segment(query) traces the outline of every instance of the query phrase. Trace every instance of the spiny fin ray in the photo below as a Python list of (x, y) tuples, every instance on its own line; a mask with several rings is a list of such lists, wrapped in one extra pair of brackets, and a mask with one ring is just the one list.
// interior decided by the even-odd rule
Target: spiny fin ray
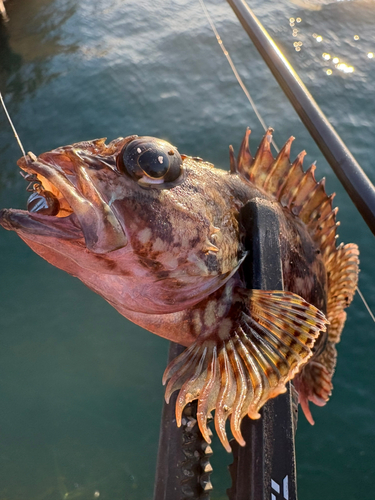
[(326, 266), (328, 277), (328, 288), (327, 317), (330, 322), (327, 343), (323, 352), (306, 365), (293, 381), (298, 392), (301, 406), (308, 421), (312, 424), (315, 424), (309, 408), (309, 401), (319, 406), (324, 406), (329, 399), (333, 388), (332, 381), (335, 370), (337, 358), (336, 344), (339, 342), (346, 318), (345, 308), (349, 306), (354, 296), (357, 287), (359, 268), (359, 251), (357, 245), (353, 244), (341, 245), (335, 251), (327, 255)]
[[(262, 140), (254, 159), (249, 153), (248, 141), (250, 133), (247, 129), (238, 157), (238, 169), (239, 175), (278, 200), (282, 205), (300, 218), (305, 223), (312, 238), (319, 248), (323, 245), (324, 257), (336, 249), (335, 234), (336, 222), (334, 213), (332, 218), (326, 218), (332, 210), (332, 197), (327, 196), (325, 189), (325, 181), (316, 182), (314, 174), (315, 165), (312, 165), (305, 173), (302, 168), (303, 159), (306, 153), (304, 151), (298, 155), (295, 161), (291, 164), (289, 159), (291, 143), (295, 139), (291, 136), (274, 160), (270, 148), (272, 140), (272, 129), (268, 129)], [(333, 234), (328, 237), (326, 233), (331, 233), (331, 228)], [(318, 209), (324, 209), (324, 215)], [(318, 227), (323, 228), (318, 232)]]
[[(298, 217), (304, 223), (317, 250), (321, 255), (328, 277), (327, 317), (330, 323), (328, 334), (328, 342), (325, 350), (310, 363), (305, 366), (294, 380), (300, 392), (300, 402), (308, 420), (314, 423), (308, 405), (309, 400), (320, 406), (328, 400), (332, 387), (331, 381), (336, 363), (336, 351), (335, 344), (339, 341), (346, 318), (345, 308), (350, 304), (357, 288), (359, 266), (358, 247), (352, 244), (336, 246), (337, 228), (339, 224), (336, 220), (337, 209), (333, 209), (332, 202), (335, 194), (328, 196), (325, 189), (325, 178), (318, 182), (315, 178), (315, 163), (305, 173), (302, 168), (302, 163), (305, 152), (301, 153), (294, 162), (290, 164), (290, 150), (293, 137), (288, 140), (274, 161), (272, 161), (269, 145), (272, 140), (272, 129), (268, 129), (254, 159), (248, 154), (249, 148), (248, 141), (250, 133), (247, 129), (238, 158), (238, 173), (245, 180), (251, 181), (254, 185), (279, 201), (283, 207)], [(281, 318), (274, 318), (274, 311), (270, 310), (262, 325), (268, 328), (272, 323), (275, 328), (282, 328), (281, 322), (285, 315)], [(285, 337), (282, 343), (287, 343)]]
[(329, 287), (328, 292), (327, 315), (329, 320), (332, 324), (329, 329), (329, 340), (335, 343), (340, 342), (340, 335), (346, 318), (346, 314), (343, 310), (351, 304), (358, 284), (359, 262), (359, 252), (357, 244), (341, 244), (335, 253), (329, 256), (327, 263), (327, 271), (329, 274)]
[(312, 355), (311, 348), (315, 340), (326, 327), (328, 323), (325, 317), (319, 310), (291, 292), (251, 290), (235, 304), (241, 312), (239, 322), (234, 322), (224, 335), (220, 325), (214, 327), (210, 334), (202, 334), (190, 348), (185, 351), (168, 366), (164, 374), (163, 383), (169, 381), (166, 392), (167, 401), (174, 390), (180, 389), (176, 404), (176, 423), (180, 425), (183, 408), (194, 399), (198, 399), (198, 424), (205, 440), (210, 443), (210, 434), (207, 425), (207, 419), (211, 411), (215, 409), (215, 427), (219, 437), (226, 450), (231, 451), (226, 432), (226, 422), (229, 416), (232, 433), (241, 446), (245, 444), (240, 428), (242, 420), (247, 413), (252, 418), (259, 418), (259, 410), (267, 400), (285, 391), (285, 384), (296, 374)]

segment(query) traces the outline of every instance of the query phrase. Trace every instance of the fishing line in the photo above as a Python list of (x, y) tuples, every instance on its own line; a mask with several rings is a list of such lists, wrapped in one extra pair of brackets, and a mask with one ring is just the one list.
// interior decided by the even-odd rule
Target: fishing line
[[(243, 81), (238, 72), (232, 59), (224, 45), (222, 40), (209, 13), (203, 0), (199, 0), (199, 1), (209, 23), (216, 37), (217, 41), (227, 60), (240, 86), (248, 100), (252, 108), (263, 128), (266, 133), (268, 129), (265, 123), (252, 98)], [(277, 153), (280, 151), (275, 142), (272, 138), (272, 143)]]
[(14, 126), (9, 114), (2, 96), (1, 91), (0, 93), (0, 100), (7, 118), (13, 131), (15, 137), (23, 155), (26, 162), (28, 161), (26, 155), (25, 151), (23, 147), (20, 139)]
[[(264, 130), (264, 131), (268, 131), (264, 121), (253, 100), (238, 72), (232, 59), (224, 45), (224, 44), (209, 13), (205, 4), (204, 0), (198, 0), (214, 33), (218, 43), (228, 62), (236, 78), (236, 79), (248, 100), (252, 108)], [(375, 323), (375, 317), (363, 295), (357, 286), (358, 293), (362, 300), (371, 318)], [(277, 153), (279, 152), (279, 148), (278, 148), (273, 139), (272, 138), (272, 143)]]
[(370, 316), (375, 323), (375, 317), (370, 308), (362, 293), (359, 288), (358, 286), (357, 289), (358, 293), (362, 300)]

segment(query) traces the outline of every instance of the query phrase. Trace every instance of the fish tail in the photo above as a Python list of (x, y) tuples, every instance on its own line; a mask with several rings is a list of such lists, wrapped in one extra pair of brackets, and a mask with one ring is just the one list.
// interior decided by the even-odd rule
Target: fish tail
[(341, 333), (346, 319), (346, 314), (344, 309), (348, 307), (352, 301), (358, 285), (359, 263), (359, 252), (357, 244), (341, 244), (331, 256), (326, 263), (327, 271), (329, 277), (328, 288), (327, 317), (330, 322), (330, 326), (328, 330), (329, 340), (334, 343), (338, 343), (341, 337)]
[(344, 310), (351, 303), (357, 288), (359, 268), (359, 251), (357, 245), (353, 244), (341, 245), (330, 256), (326, 263), (328, 278), (328, 289), (327, 318), (329, 322), (327, 343), (322, 353), (312, 359), (296, 377), (294, 383), (299, 395), (301, 406), (308, 421), (312, 424), (314, 423), (309, 406), (309, 401), (319, 406), (324, 406), (331, 396), (333, 387), (332, 380), (335, 370), (337, 359), (336, 343), (340, 342), (342, 332), (347, 316)]
[(315, 423), (310, 410), (309, 405), (310, 401), (318, 406), (324, 406), (331, 396), (333, 388), (332, 380), (337, 360), (337, 351), (334, 343), (328, 341), (324, 351), (318, 356), (310, 361), (294, 379), (293, 383), (298, 392), (299, 400), (302, 409), (306, 418), (311, 425)]

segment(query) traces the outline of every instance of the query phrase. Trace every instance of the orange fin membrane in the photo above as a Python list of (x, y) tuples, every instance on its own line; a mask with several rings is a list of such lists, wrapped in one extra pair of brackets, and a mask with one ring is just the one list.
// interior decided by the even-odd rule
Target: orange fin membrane
[(357, 244), (341, 244), (329, 258), (326, 265), (329, 276), (329, 284), (327, 310), (327, 315), (331, 324), (328, 332), (330, 341), (337, 344), (340, 340), (341, 334), (345, 322), (346, 316), (344, 309), (349, 306), (353, 299), (358, 284), (359, 262), (359, 252)]
[(308, 400), (320, 406), (328, 400), (332, 389), (332, 379), (336, 363), (336, 350), (333, 346), (339, 342), (346, 318), (345, 308), (349, 306), (357, 288), (359, 268), (359, 253), (357, 245), (351, 244), (336, 246), (336, 231), (339, 224), (336, 220), (337, 208), (331, 208), (334, 195), (328, 196), (325, 190), (325, 179), (317, 182), (314, 175), (315, 163), (304, 173), (302, 165), (305, 152), (300, 153), (294, 162), (290, 163), (290, 150), (293, 137), (288, 140), (275, 159), (273, 158), (270, 145), (272, 141), (272, 129), (268, 129), (253, 159), (250, 153), (248, 143), (251, 132), (247, 130), (237, 159), (238, 173), (244, 180), (248, 180), (274, 198), (295, 215), (304, 223), (313, 241), (320, 250), (328, 278), (328, 290), (327, 317), (330, 323), (327, 347), (323, 353), (303, 368), (302, 373), (295, 379), (299, 388), (301, 405), (308, 420), (313, 422), (308, 406)]
[(237, 161), (239, 175), (252, 183), (280, 202), (282, 206), (288, 209), (305, 223), (311, 237), (321, 250), (324, 259), (336, 250), (336, 232), (337, 224), (335, 218), (338, 209), (332, 209), (333, 196), (328, 196), (325, 191), (325, 179), (317, 182), (315, 178), (315, 163), (305, 173), (302, 168), (305, 151), (301, 152), (293, 163), (290, 162), (290, 152), (293, 136), (288, 140), (275, 159), (271, 153), (272, 131), (270, 127), (263, 138), (254, 158), (250, 155), (248, 142), (250, 133), (248, 129), (241, 146)]
[(231, 451), (225, 428), (227, 420), (230, 416), (230, 425), (233, 436), (241, 446), (246, 445), (240, 430), (241, 421), (247, 413), (253, 419), (259, 418), (259, 410), (267, 400), (285, 392), (285, 386), (311, 357), (313, 344), (321, 332), (326, 330), (327, 321), (323, 313), (300, 297), (290, 292), (253, 290), (246, 292), (246, 296), (233, 320), (228, 316), (209, 333), (202, 334), (195, 343), (169, 364), (164, 374), (163, 385), (168, 381), (165, 397), (168, 403), (173, 392), (179, 389), (176, 405), (176, 425), (181, 426), (182, 410), (190, 402), (198, 398), (198, 407), (197, 418), (199, 427), (205, 440), (210, 443), (210, 432), (207, 426), (207, 417), (215, 409), (215, 428), (220, 439), (227, 452)]
[(327, 311), (327, 317), (330, 322), (328, 330), (328, 340), (324, 351), (305, 366), (295, 379), (294, 384), (299, 394), (300, 404), (307, 419), (311, 424), (315, 424), (309, 408), (309, 401), (319, 406), (324, 406), (331, 395), (333, 387), (332, 380), (335, 371), (337, 356), (336, 344), (340, 341), (342, 331), (346, 318), (345, 308), (349, 306), (354, 296), (357, 287), (359, 268), (359, 252), (356, 244), (341, 244), (328, 260), (326, 265), (329, 276)]
[(300, 404), (306, 418), (311, 425), (315, 424), (309, 406), (309, 400), (318, 406), (324, 406), (331, 396), (333, 387), (332, 382), (332, 378), (336, 363), (337, 355), (336, 346), (329, 342), (322, 354), (311, 360), (293, 380), (294, 385), (298, 392)]

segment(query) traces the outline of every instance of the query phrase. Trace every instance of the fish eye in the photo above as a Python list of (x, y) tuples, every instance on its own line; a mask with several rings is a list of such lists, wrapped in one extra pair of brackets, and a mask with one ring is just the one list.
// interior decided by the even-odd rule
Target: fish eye
[(181, 176), (182, 170), (182, 159), (177, 149), (166, 141), (151, 137), (141, 137), (133, 140), (127, 144), (118, 156), (117, 163), (119, 169), (141, 184), (152, 185), (162, 184), (175, 181)]

